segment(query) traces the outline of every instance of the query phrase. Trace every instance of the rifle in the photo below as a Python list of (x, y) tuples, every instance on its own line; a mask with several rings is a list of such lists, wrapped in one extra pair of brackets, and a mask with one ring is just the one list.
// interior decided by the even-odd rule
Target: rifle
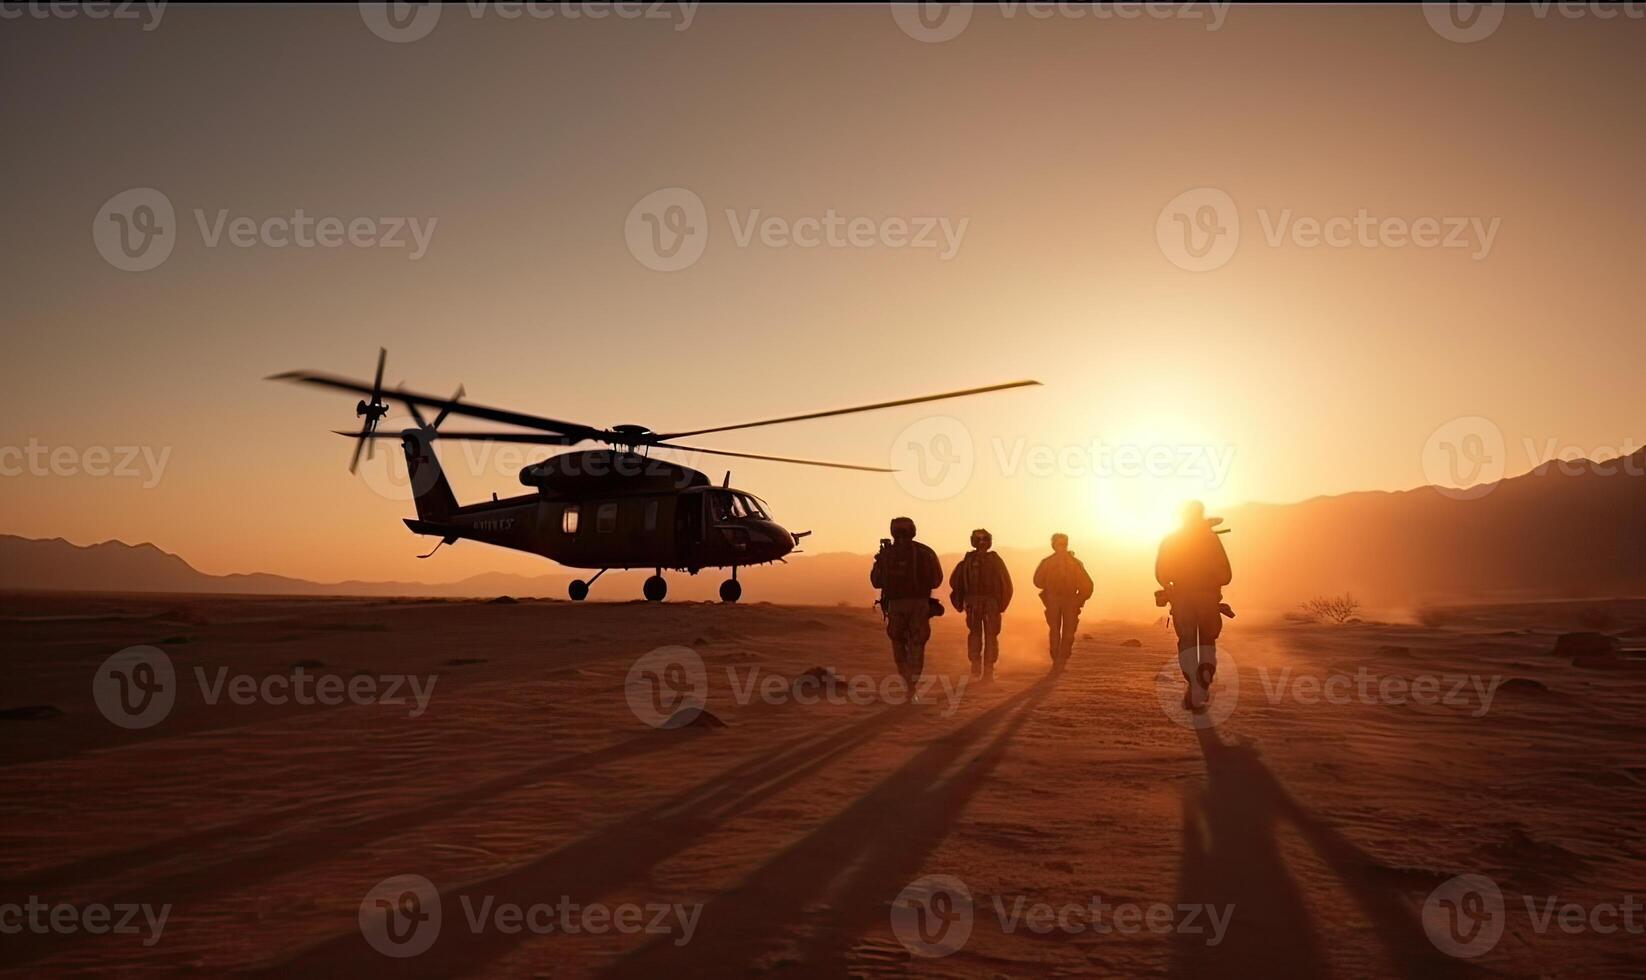
[[(875, 600), (874, 605), (879, 607), (882, 614), (883, 620), (889, 620), (889, 610), (887, 606), (885, 581), (883, 575), (879, 598)], [(883, 555), (892, 544), (892, 538), (881, 538), (875, 558), (876, 565), (878, 566)]]

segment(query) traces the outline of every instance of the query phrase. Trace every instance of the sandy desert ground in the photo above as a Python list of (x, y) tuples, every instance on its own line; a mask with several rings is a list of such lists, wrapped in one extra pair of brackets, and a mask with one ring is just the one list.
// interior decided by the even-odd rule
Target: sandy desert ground
[[(1217, 694), (1201, 728), (1181, 712), (1170, 636), (1157, 624), (1088, 623), (1069, 670), (1052, 680), (1035, 620), (1010, 619), (996, 683), (954, 687), (966, 668), (958, 616), (937, 620), (928, 666), (951, 681), (914, 705), (863, 692), (890, 667), (878, 614), (869, 608), (97, 596), (4, 597), (0, 902), (64, 909), (60, 925), (0, 934), (0, 967), (15, 975), (253, 972), (283, 975), (806, 976), (1638, 976), (1646, 967), (1646, 846), (1639, 831), (1646, 808), (1646, 669), (1624, 658), (1583, 668), (1551, 652), (1557, 633), (1598, 627), (1639, 646), (1646, 602), (1483, 609), (1420, 625), (1230, 624)], [(176, 669), (176, 704), (150, 728), (124, 729), (100, 712), (93, 683), (111, 653), (152, 643)], [(636, 659), (670, 645), (700, 657), (715, 725), (654, 729), (631, 704)], [(403, 683), (392, 703), (232, 703), (235, 677), (290, 679), (299, 664), (307, 675), (388, 687), (392, 674), (417, 678), (426, 705)], [(830, 666), (845, 685), (816, 703), (793, 680), (814, 666)], [(1458, 897), (1456, 875), (1485, 876), (1503, 896), (1501, 909)], [(388, 957), (374, 946), (402, 915), (418, 955)], [(134, 931), (90, 935), (103, 905), (113, 921), (132, 908)], [(963, 882), (971, 907), (920, 898)], [(157, 939), (142, 913), (170, 906)], [(1467, 958), (1432, 937), (1449, 926)]]

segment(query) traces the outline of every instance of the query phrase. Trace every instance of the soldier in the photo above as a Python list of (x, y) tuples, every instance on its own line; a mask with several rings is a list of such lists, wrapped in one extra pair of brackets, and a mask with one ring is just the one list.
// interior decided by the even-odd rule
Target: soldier
[(1001, 557), (992, 551), (992, 535), (985, 529), (973, 530), (971, 537), (972, 550), (955, 566), (950, 577), (951, 599), (954, 609), (965, 612), (968, 631), (968, 651), (973, 677), (986, 682), (992, 680), (995, 664), (998, 658), (998, 641), (1002, 614), (1009, 605), (1013, 590), (1010, 576)]
[(1094, 585), (1082, 562), (1068, 548), (1067, 534), (1057, 533), (1051, 536), (1052, 553), (1039, 564), (1034, 575), (1034, 585), (1041, 590), (1040, 597), (1045, 607), (1049, 633), (1049, 649), (1053, 670), (1061, 670), (1071, 655), (1081, 609), (1093, 593)]
[(912, 518), (900, 517), (892, 520), (890, 526), (891, 540), (882, 542), (871, 573), (871, 584), (881, 590), (881, 604), (898, 671), (913, 693), (923, 673), (925, 646), (930, 636), (931, 594), (944, 580), (938, 557), (931, 548), (914, 540), (916, 528)]
[(1184, 697), (1184, 708), (1195, 712), (1202, 709), (1216, 670), (1217, 658), (1216, 641), (1221, 631), (1221, 616), (1234, 614), (1223, 604), (1221, 588), (1232, 581), (1230, 563), (1215, 528), (1223, 519), (1206, 519), (1201, 502), (1192, 500), (1183, 508), (1182, 525), (1163, 540), (1157, 556), (1156, 577), (1163, 590), (1157, 597), (1169, 603), (1178, 646), (1180, 667), (1188, 684)]

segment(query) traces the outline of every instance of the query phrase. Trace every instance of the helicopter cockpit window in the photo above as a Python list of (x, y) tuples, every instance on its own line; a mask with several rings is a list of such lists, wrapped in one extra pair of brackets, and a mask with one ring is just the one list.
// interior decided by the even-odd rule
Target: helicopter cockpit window
[(718, 522), (750, 518), (767, 519), (767, 515), (757, 500), (746, 494), (724, 490), (716, 490), (708, 494), (709, 513), (713, 521)]

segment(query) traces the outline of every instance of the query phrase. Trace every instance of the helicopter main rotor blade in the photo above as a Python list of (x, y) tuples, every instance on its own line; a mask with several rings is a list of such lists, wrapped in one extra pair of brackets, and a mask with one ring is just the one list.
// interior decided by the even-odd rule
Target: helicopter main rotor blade
[[(358, 436), (349, 466), (349, 471), (351, 474), (356, 472), (363, 450), (372, 434), (367, 432), (361, 432)], [(343, 433), (347, 435), (358, 435), (353, 433)]]
[(893, 473), (898, 471), (888, 468), (769, 455), (736, 452), (659, 442), (646, 444), (650, 447), (747, 459), (768, 461), (871, 472)]
[[(430, 438), (442, 440), (459, 440), (567, 446), (574, 445), (585, 440), (576, 437), (547, 433), (498, 433), (476, 432), (444, 432), (424, 427)], [(332, 430), (335, 434), (364, 440), (402, 439), (401, 432), (375, 432), (365, 433), (342, 430)]]
[[(590, 426), (466, 402), (458, 402), (447, 398), (406, 391), (398, 391), (389, 395), (391, 399), (464, 416), (541, 430), (575, 437), (579, 440), (599, 438), (600, 430)], [(269, 376), (268, 380), (287, 381), (314, 385), (354, 393), (371, 394), (372, 388), (358, 381), (321, 372), (303, 371), (291, 371)]]
[[(451, 407), (448, 406), (440, 411), (433, 423), (433, 427), (437, 429), (444, 421), (451, 411)], [(466, 392), (464, 385), (460, 383), (457, 388), (451, 400), (453, 407), (465, 396)]]
[(1027, 386), (1038, 386), (1040, 382), (1033, 380), (1024, 380), (937, 394), (890, 401), (848, 408), (815, 412), (766, 420), (692, 430), (659, 434), (656, 439), (663, 440), (806, 420), (850, 414), (960, 397)]

